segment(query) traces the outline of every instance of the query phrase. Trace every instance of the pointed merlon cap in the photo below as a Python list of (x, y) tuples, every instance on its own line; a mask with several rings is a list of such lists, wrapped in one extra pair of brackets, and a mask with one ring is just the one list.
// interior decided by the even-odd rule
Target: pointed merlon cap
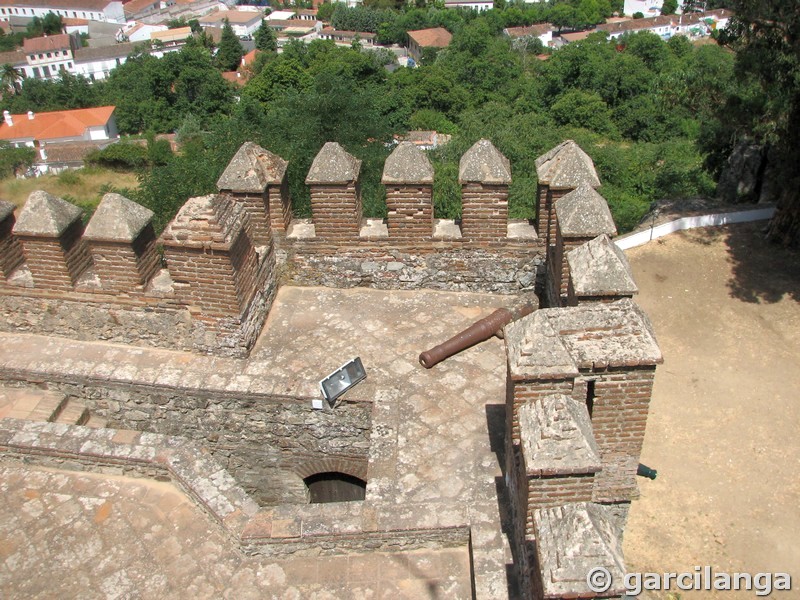
[(0, 200), (0, 221), (4, 220), (15, 211), (16, 205), (10, 202), (4, 200)]
[(346, 184), (357, 180), (360, 173), (361, 161), (350, 154), (340, 145), (335, 142), (327, 142), (315, 158), (307, 175), (306, 184)]
[(539, 182), (548, 186), (553, 189), (574, 189), (584, 182), (594, 188), (600, 187), (600, 181), (591, 158), (572, 140), (566, 140), (535, 160), (535, 164)]
[(622, 548), (622, 532), (610, 510), (605, 506), (590, 502), (582, 502), (547, 508), (541, 508), (533, 511), (533, 525), (537, 548), (538, 559), (545, 598), (593, 598), (598, 595), (590, 589), (587, 580), (587, 574), (598, 568), (606, 569), (612, 586), (603, 592), (602, 597), (622, 597), (626, 592), (624, 585), (626, 571)]
[(399, 144), (386, 160), (381, 181), (384, 185), (401, 184), (432, 184), (434, 179), (434, 172), (430, 161), (423, 151), (410, 142), (404, 141)]
[(29, 196), (16, 222), (13, 232), (17, 234), (50, 237), (60, 237), (65, 230), (76, 221), (80, 219), (83, 212), (80, 208), (48, 193), (43, 191), (34, 191)]
[(567, 194), (555, 202), (555, 211), (561, 232), (564, 237), (593, 237), (603, 234), (616, 235), (617, 230), (606, 200), (587, 183), (582, 183), (573, 191)]
[(510, 370), (512, 379), (560, 379), (574, 377), (579, 374), (579, 370), (566, 346), (562, 342), (559, 333), (550, 325), (546, 310), (539, 310), (510, 324), (504, 329)]
[(492, 184), (511, 184), (511, 170), (510, 161), (488, 140), (482, 139), (477, 142), (461, 157), (459, 165), (459, 184), (474, 182)]
[(263, 192), (268, 185), (278, 185), (282, 183), (288, 163), (277, 155), (266, 150), (253, 142), (245, 142), (239, 149), (233, 157), (217, 182), (217, 189), (222, 190), (240, 192)]
[(246, 208), (226, 195), (214, 194), (206, 196), (191, 198), (182, 207), (174, 219), (170, 222), (161, 235), (161, 239), (164, 245), (195, 248), (208, 248), (228, 250), (238, 234), (247, 224)]
[(632, 271), (629, 263), (623, 252), (607, 235), (604, 234), (566, 253), (570, 269), (570, 275), (576, 295), (580, 297), (587, 296), (607, 296), (630, 295), (638, 293), (638, 288), (634, 280)]
[(545, 476), (586, 474), (599, 472), (602, 468), (599, 450), (593, 434), (592, 425), (586, 405), (562, 394), (557, 394), (529, 401), (519, 409), (520, 440), (528, 476)]
[(84, 233), (84, 237), (90, 240), (105, 241), (132, 242), (151, 221), (154, 215), (152, 211), (116, 193), (107, 193), (103, 198), (88, 224)]

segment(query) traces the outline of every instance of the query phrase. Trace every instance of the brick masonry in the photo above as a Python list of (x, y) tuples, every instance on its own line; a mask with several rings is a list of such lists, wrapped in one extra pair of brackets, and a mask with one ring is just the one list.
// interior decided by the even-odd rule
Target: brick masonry
[(415, 240), (430, 240), (433, 234), (432, 185), (386, 185), (387, 225), (390, 238), (400, 241)]
[(104, 289), (117, 294), (139, 293), (143, 292), (143, 286), (153, 278), (161, 267), (161, 262), (157, 251), (155, 234), (152, 225), (148, 225), (132, 243), (117, 241), (89, 240), (89, 246), (96, 273), (100, 280)]
[(79, 277), (91, 264), (91, 257), (86, 243), (82, 238), (83, 227), (79, 219), (71, 224), (59, 237), (42, 236), (25, 234), (18, 236), (22, 244), (27, 266), (32, 275), (34, 283), (38, 288), (53, 290), (71, 290), (77, 282)]
[(507, 232), (508, 212), (508, 185), (490, 185), (479, 183), (467, 183), (462, 186), (462, 233), (466, 239), (477, 241), (494, 241), (504, 238)]
[[(12, 233), (15, 222), (13, 210), (11, 206), (4, 207), (2, 201), (0, 201), (0, 237), (0, 275), (2, 275), (2, 279), (0, 279), (0, 285), (2, 285), (4, 279), (10, 276), (12, 272), (22, 265), (24, 258), (22, 247), (19, 241)], [(3, 213), (7, 213), (3, 217)]]

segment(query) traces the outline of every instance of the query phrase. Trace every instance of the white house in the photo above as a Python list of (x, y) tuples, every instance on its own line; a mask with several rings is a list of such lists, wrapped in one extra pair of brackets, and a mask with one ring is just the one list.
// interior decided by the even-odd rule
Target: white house
[(114, 114), (115, 106), (60, 111), (20, 114), (11, 115), (7, 110), (3, 114), (3, 122), (0, 126), (0, 140), (10, 143), (13, 147), (33, 147), (40, 148), (46, 144), (55, 144), (80, 141), (95, 141), (112, 139), (118, 136)]
[(512, 42), (519, 40), (523, 40), (527, 38), (534, 38), (539, 39), (544, 47), (550, 46), (553, 40), (553, 29), (551, 24), (547, 23), (542, 23), (529, 26), (515, 27), (509, 27), (504, 30), (504, 34), (511, 38)]
[(25, 39), (23, 45), (23, 52), (27, 63), (23, 68), (25, 77), (37, 79), (57, 79), (62, 71), (74, 72), (74, 54), (79, 45), (74, 35), (64, 34)]
[(125, 23), (125, 18), (122, 1), (117, 0), (0, 0), (0, 20), (8, 21), (13, 16), (32, 17), (36, 16), (43, 17), (52, 12), (65, 18), (82, 19), (118, 23)]
[(79, 48), (75, 54), (75, 66), (74, 73), (85, 77), (92, 81), (106, 79), (112, 70), (126, 62), (128, 56), (135, 49), (136, 43), (132, 42), (94, 48)]
[(263, 13), (260, 11), (256, 12), (250, 11), (227, 10), (225, 11), (219, 11), (208, 14), (200, 18), (199, 22), (202, 27), (223, 27), (223, 21), (227, 19), (236, 35), (240, 37), (249, 37), (259, 28), (263, 19)]
[(128, 23), (127, 25), (119, 29), (116, 37), (118, 42), (130, 42), (134, 43), (141, 42), (150, 42), (152, 33), (162, 32), (168, 30), (167, 25), (153, 25), (142, 23)]
[(491, 10), (494, 6), (493, 0), (445, 0), (445, 8), (465, 8), (475, 10), (481, 12), (487, 10)]

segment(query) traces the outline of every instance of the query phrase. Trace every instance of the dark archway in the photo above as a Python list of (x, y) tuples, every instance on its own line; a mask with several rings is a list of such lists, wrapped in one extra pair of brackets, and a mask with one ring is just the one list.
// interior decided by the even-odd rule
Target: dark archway
[(308, 488), (311, 503), (323, 503), (357, 501), (364, 501), (367, 482), (359, 478), (340, 472), (324, 472), (309, 476), (303, 480)]

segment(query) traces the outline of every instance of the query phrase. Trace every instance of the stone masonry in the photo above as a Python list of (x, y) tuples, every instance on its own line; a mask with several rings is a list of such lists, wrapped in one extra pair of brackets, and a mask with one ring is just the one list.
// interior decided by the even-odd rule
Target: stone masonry
[(272, 246), (272, 231), (284, 233), (290, 221), (291, 210), (286, 173), (288, 163), (278, 156), (251, 142), (245, 142), (236, 153), (217, 182), (217, 187), (221, 193), (229, 195), (244, 205), (250, 217), (252, 243), (256, 246)]
[(475, 143), (461, 158), (459, 165), (459, 182), (462, 186), (462, 233), (465, 238), (485, 243), (502, 238), (507, 229), (508, 213), (508, 187), (511, 182), (511, 171), (510, 162), (488, 140), (482, 139)]

